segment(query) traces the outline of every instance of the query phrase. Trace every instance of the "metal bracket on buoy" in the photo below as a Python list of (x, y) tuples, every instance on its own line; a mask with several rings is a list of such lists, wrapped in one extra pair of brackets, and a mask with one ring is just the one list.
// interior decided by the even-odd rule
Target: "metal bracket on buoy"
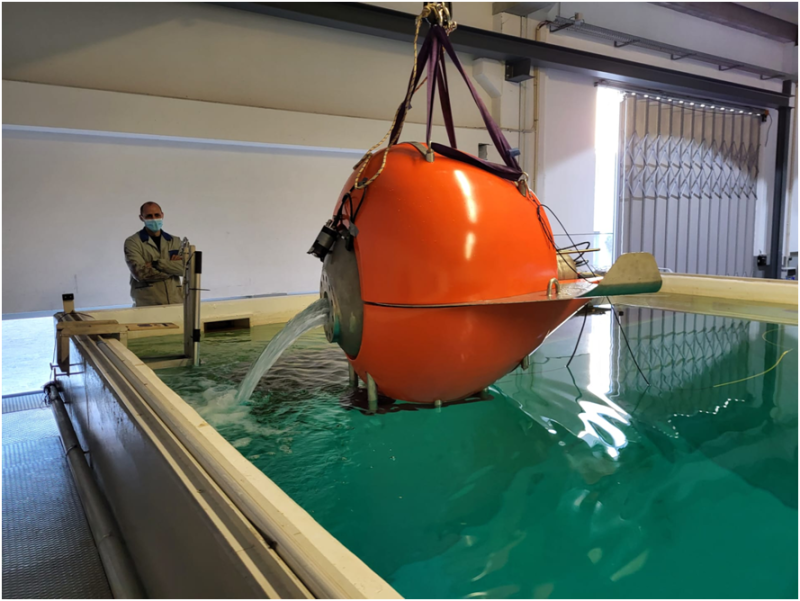
[(548, 283), (547, 288), (547, 295), (548, 299), (553, 298), (552, 292), (555, 285), (556, 297), (561, 291), (561, 284), (557, 278), (551, 278)]
[(426, 146), (419, 142), (406, 142), (420, 152), (427, 162), (431, 163), (434, 162), (434, 152), (431, 148)]
[(520, 193), (527, 198), (529, 193), (528, 176), (524, 171), (522, 176), (517, 182), (517, 187)]

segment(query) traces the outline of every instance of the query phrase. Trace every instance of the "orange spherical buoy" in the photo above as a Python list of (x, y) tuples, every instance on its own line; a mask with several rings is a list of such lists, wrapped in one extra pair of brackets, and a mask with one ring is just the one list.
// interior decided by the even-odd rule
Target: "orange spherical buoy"
[[(518, 365), (548, 334), (585, 303), (585, 299), (546, 302), (506, 303), (508, 299), (544, 292), (557, 273), (557, 259), (550, 226), (534, 195), (477, 167), (434, 153), (434, 161), (428, 162), (422, 145), (401, 144), (390, 147), (384, 171), (368, 188), (353, 190), (355, 171), (348, 181), (333, 214), (344, 236), (325, 260), (322, 293), (333, 301), (336, 322), (329, 327), (329, 338), (341, 343), (358, 375), (365, 381), (369, 373), (381, 392), (396, 399), (425, 403), (461, 399), (479, 391)], [(372, 157), (361, 178), (371, 178), (383, 162), (382, 152)], [(345, 287), (350, 294), (349, 300), (342, 300)]]
[[(473, 166), (434, 153), (434, 162), (427, 162), (423, 154), (410, 144), (391, 146), (384, 171), (367, 189), (351, 192), (353, 211), (359, 211), (356, 220), (359, 234), (354, 238), (364, 303), (391, 305), (445, 305), (481, 302), (544, 290), (548, 281), (557, 275), (557, 260), (549, 224), (532, 193), (523, 195), (515, 184)], [(370, 178), (383, 161), (381, 153), (372, 158), (362, 177)], [(337, 214), (343, 199), (353, 185), (354, 173), (346, 184), (336, 208)], [(350, 227), (350, 205), (346, 202), (342, 212), (344, 226)]]
[[(551, 296), (552, 285), (559, 286), (557, 252), (549, 222), (499, 127), (495, 124), (462, 67), (447, 37), (455, 24), (448, 23), (446, 13), (439, 11), (419, 52), (405, 98), (396, 113), (387, 148), (377, 154), (367, 153), (346, 183), (331, 218), (309, 251), (324, 260), (320, 295), (331, 302), (331, 316), (325, 328), (328, 339), (342, 346), (359, 377), (394, 399), (424, 403), (462, 399), (482, 390), (521, 362), (544, 338), (589, 299), (566, 295)], [(448, 54), (468, 86), (504, 165), (489, 163), (457, 149), (444, 62)], [(429, 90), (427, 136), (430, 141), (433, 100), (438, 83), (450, 146), (398, 142), (404, 119), (423, 70), (417, 64), (427, 64)]]

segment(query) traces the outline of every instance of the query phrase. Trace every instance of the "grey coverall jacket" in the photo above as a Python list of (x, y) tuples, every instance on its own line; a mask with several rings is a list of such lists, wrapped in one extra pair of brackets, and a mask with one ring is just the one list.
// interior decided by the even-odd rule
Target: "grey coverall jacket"
[[(160, 248), (153, 242), (145, 228), (126, 239), (124, 245), (125, 259), (131, 274), (130, 283), (130, 294), (135, 307), (183, 303), (184, 295), (180, 277), (184, 275), (184, 261), (172, 261), (171, 256), (178, 254), (181, 244), (179, 238), (168, 234), (162, 230)], [(151, 263), (152, 267), (146, 267), (146, 263)]]

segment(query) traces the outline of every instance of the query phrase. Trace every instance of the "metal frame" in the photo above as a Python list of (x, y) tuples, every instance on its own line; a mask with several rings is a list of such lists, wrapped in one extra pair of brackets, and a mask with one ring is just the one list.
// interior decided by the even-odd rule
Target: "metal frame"
[[(460, 25), (450, 36), (455, 50), (478, 57), (506, 61), (530, 59), (534, 67), (549, 67), (562, 69), (635, 86), (656, 87), (666, 92), (696, 96), (740, 106), (776, 108), (789, 106), (790, 96), (782, 92), (770, 91), (583, 51)], [(399, 41), (413, 42), (415, 15), (359, 3), (317, 2), (299, 3), (293, 2), (229, 3), (223, 2), (216, 5), (245, 11)]]
[(562, 32), (612, 42), (615, 48), (621, 48), (631, 46), (669, 55), (671, 60), (678, 60), (689, 59), (715, 66), (720, 71), (738, 70), (753, 75), (758, 75), (761, 80), (778, 79), (782, 80), (789, 79), (796, 80), (798, 75), (742, 62), (673, 45), (586, 23), (582, 20), (558, 16), (554, 18), (553, 23), (550, 27), (550, 33)]
[[(769, 262), (767, 270), (767, 277), (780, 279), (783, 253), (783, 236), (785, 217), (785, 201), (787, 185), (789, 174), (789, 150), (791, 122), (791, 107), (781, 107), (778, 111), (776, 158), (775, 163), (775, 178), (774, 182)], [(791, 97), (792, 81), (783, 81), (783, 93)]]

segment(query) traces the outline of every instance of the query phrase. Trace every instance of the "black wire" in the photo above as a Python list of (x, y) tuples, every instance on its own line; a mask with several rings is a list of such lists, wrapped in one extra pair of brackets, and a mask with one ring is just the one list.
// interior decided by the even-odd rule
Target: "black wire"
[[(611, 303), (610, 298), (606, 296), (606, 298), (612, 308), (616, 321), (630, 354), (639, 373), (648, 385), (650, 384), (638, 363), (629, 343), (627, 336), (620, 322), (615, 306)], [(576, 244), (566, 229), (561, 221), (552, 209), (544, 204), (539, 203), (537, 210), (537, 215), (540, 207), (547, 209), (558, 222), (565, 234), (567, 236), (573, 247), (577, 248)], [(564, 261), (570, 268), (574, 272), (582, 279), (587, 279), (571, 266), (568, 262)], [(587, 264), (588, 269), (594, 277), (597, 277), (591, 266)], [(549, 237), (554, 247), (556, 246), (551, 235)], [(541, 223), (541, 216), (539, 216), (540, 221)], [(547, 228), (545, 230), (547, 234)], [(577, 351), (577, 342), (576, 349)]]
[(354, 225), (358, 214), (366, 196), (367, 188), (363, 188), (361, 197), (358, 206), (354, 208), (354, 203), (352, 195), (355, 189), (355, 184), (343, 197), (333, 223), (334, 229), (343, 222), (343, 212), (346, 205), (349, 204), (349, 217), (350, 223)]
[[(544, 227), (544, 224), (541, 217), (540, 210), (543, 208), (550, 212), (551, 214), (557, 221), (574, 248), (578, 247), (568, 232), (561, 221), (552, 209), (546, 205), (539, 203), (537, 207), (537, 216)], [(545, 226), (544, 229), (549, 241), (550, 241), (554, 248), (558, 248), (551, 233)], [(581, 274), (566, 261), (563, 262), (581, 279), (588, 279), (583, 275)], [(591, 266), (587, 265), (593, 277), (597, 277)]]
[(572, 353), (566, 365), (568, 369), (576, 353), (581, 340), (584, 329), (588, 316), (588, 312), (584, 312), (584, 317), (576, 344)]
[[(362, 195), (360, 199), (359, 203), (355, 210), (355, 214), (353, 214), (353, 217), (351, 221), (354, 223), (356, 218), (365, 199), (367, 193), (368, 187), (362, 189)], [(352, 204), (351, 206), (351, 211), (352, 209)]]
[(351, 208), (352, 206), (352, 199), (350, 194), (354, 188), (351, 188), (343, 197), (333, 223), (334, 229), (342, 222), (343, 211), (348, 198), (351, 198)]
[(353, 206), (353, 202), (352, 195), (348, 194), (349, 202), (349, 212), (351, 224), (354, 224), (355, 220), (355, 216)]
[[(587, 266), (589, 265), (588, 261), (585, 256), (587, 252), (578, 252), (572, 259), (576, 266)], [(573, 248), (579, 250), (579, 246), (585, 246), (588, 251), (590, 244), (589, 240), (576, 244), (574, 244), (561, 247), (557, 247), (556, 251), (560, 253), (563, 251)]]
[(637, 361), (634, 353), (631, 348), (627, 337), (619, 319), (617, 312), (614, 306), (611, 302), (609, 297), (605, 297), (609, 302), (612, 308), (617, 324), (625, 342), (629, 352), (639, 373), (646, 382), (649, 387), (650, 385), (649, 380), (647, 379)]

